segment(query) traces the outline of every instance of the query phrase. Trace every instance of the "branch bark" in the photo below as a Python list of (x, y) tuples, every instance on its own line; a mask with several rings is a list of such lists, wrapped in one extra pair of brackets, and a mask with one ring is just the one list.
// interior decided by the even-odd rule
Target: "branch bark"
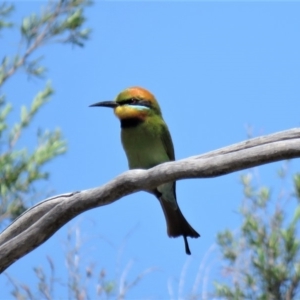
[(148, 170), (133, 170), (125, 172), (101, 187), (57, 196), (44, 200), (26, 211), (0, 234), (0, 274), (14, 262), (43, 243), (65, 224), (76, 216), (90, 209), (109, 204), (127, 195), (138, 191), (151, 189), (163, 183), (176, 180), (191, 178), (207, 178), (219, 176), (256, 166), (286, 159), (300, 157), (300, 128), (297, 128), (249, 140), (204, 154), (173, 162), (165, 163)]

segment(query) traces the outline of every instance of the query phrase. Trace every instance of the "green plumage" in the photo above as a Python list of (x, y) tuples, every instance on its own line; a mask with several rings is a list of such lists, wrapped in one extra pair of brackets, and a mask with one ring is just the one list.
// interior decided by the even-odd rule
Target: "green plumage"
[[(154, 96), (144, 88), (134, 87), (125, 90), (118, 95), (115, 101), (97, 103), (92, 106), (104, 106), (114, 108), (114, 112), (121, 122), (121, 139), (128, 161), (129, 169), (148, 169), (162, 163), (175, 160), (174, 149), (170, 133), (166, 124), (163, 119), (159, 105)], [(155, 195), (159, 201), (161, 205), (166, 219), (168, 236), (173, 237), (177, 237), (182, 235), (184, 238), (186, 253), (191, 255), (187, 240), (187, 236), (195, 238), (200, 236), (189, 224), (184, 217), (179, 208), (176, 198), (176, 182), (170, 182), (162, 184), (149, 192)]]
[(148, 117), (148, 119), (134, 127), (123, 128), (121, 132), (121, 138), (124, 149), (126, 153), (130, 169), (139, 168), (147, 169), (164, 162), (174, 160), (174, 153), (172, 141), (165, 123), (159, 116)]

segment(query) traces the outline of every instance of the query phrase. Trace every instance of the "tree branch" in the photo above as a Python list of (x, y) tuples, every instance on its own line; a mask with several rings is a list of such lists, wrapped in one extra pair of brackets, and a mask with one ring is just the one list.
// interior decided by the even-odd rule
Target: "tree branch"
[(68, 194), (59, 195), (42, 201), (25, 212), (0, 234), (0, 274), (14, 262), (46, 241), (60, 228), (76, 216), (90, 209), (109, 204), (129, 194), (143, 190), (148, 190), (166, 182), (190, 178), (209, 178), (227, 174), (244, 169), (281, 160), (300, 157), (300, 129), (297, 128), (253, 139), (204, 154), (173, 162), (165, 163), (148, 170), (133, 170), (125, 172), (101, 187)]

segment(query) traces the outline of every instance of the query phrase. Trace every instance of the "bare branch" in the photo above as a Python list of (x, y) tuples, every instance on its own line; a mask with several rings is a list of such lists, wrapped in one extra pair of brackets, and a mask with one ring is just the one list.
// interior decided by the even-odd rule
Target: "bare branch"
[(297, 128), (262, 137), (252, 139), (201, 155), (195, 156), (178, 161), (165, 163), (148, 170), (131, 170), (120, 175), (103, 186), (89, 190), (56, 196), (45, 200), (25, 212), (0, 234), (0, 274), (14, 262), (46, 241), (60, 228), (74, 217), (90, 209), (109, 204), (129, 194), (143, 190), (148, 190), (162, 184), (170, 181), (191, 178), (209, 178), (227, 174), (244, 169), (281, 160), (300, 157), (300, 129)]

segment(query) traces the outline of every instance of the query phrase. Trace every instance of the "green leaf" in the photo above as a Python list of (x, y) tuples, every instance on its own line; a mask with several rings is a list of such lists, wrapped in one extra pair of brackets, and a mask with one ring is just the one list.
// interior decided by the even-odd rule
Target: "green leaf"
[(21, 109), (21, 122), (22, 126), (27, 126), (28, 124), (29, 119), (29, 115), (26, 107), (24, 106), (22, 106)]
[(293, 179), (294, 183), (295, 193), (296, 197), (300, 203), (300, 173), (296, 173), (298, 174), (295, 174)]
[(0, 30), (4, 28), (12, 27), (14, 23), (6, 21), (5, 19), (9, 17), (11, 13), (14, 9), (14, 6), (6, 3), (2, 3), (1, 5), (0, 3)]

